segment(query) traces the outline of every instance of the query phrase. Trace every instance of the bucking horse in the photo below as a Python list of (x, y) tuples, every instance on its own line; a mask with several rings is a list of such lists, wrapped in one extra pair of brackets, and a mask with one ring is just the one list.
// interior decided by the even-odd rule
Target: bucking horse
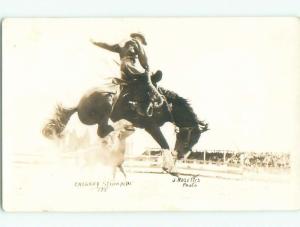
[[(146, 130), (160, 146), (165, 154), (170, 152), (170, 148), (160, 128), (164, 123), (169, 122), (173, 123), (176, 127), (176, 141), (173, 156), (175, 156), (173, 160), (180, 159), (186, 156), (191, 152), (192, 148), (198, 141), (202, 133), (208, 130), (207, 126), (203, 128), (202, 122), (198, 118), (188, 101), (188, 100), (171, 91), (158, 86), (157, 83), (161, 80), (161, 76), (154, 76), (150, 78), (154, 86), (148, 87), (146, 75), (141, 76), (130, 82), (115, 78), (113, 80), (115, 85), (127, 90), (121, 93), (123, 97), (116, 97), (119, 95), (114, 92), (108, 91), (102, 88), (93, 89), (84, 94), (78, 105), (72, 108), (65, 108), (61, 105), (57, 106), (54, 117), (47, 122), (42, 131), (43, 135), (48, 138), (59, 137), (63, 137), (63, 131), (69, 120), (72, 115), (77, 112), (79, 118), (82, 123), (88, 125), (93, 125), (98, 124), (98, 134), (101, 138), (101, 125), (109, 119), (104, 119), (108, 116), (114, 122), (124, 119), (132, 123), (134, 127), (140, 128)], [(156, 88), (164, 99), (159, 101), (159, 105), (157, 100), (152, 97), (153, 93), (148, 89)], [(142, 103), (142, 108), (134, 108), (136, 103)], [(171, 168), (163, 168), (164, 170), (171, 171)]]

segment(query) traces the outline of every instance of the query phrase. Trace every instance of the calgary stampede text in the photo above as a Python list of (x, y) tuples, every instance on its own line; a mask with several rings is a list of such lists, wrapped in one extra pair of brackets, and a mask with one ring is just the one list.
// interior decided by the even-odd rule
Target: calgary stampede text
[(108, 188), (116, 187), (115, 188), (127, 187), (132, 185), (132, 182), (128, 181), (119, 181), (121, 182), (113, 181), (90, 181), (88, 182), (76, 182), (74, 183), (74, 187), (79, 188), (94, 188), (99, 192), (105, 192), (109, 189)]

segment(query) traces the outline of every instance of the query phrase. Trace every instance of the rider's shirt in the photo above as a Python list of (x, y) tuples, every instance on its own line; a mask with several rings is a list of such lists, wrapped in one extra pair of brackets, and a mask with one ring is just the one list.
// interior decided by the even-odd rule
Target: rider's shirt
[[(113, 46), (113, 50), (119, 54), (121, 62), (120, 66), (121, 72), (121, 78), (127, 80), (129, 80), (136, 75), (137, 75), (141, 74), (145, 72), (145, 70), (149, 68), (148, 64), (147, 57), (144, 50), (138, 40), (132, 39), (128, 41), (127, 41), (123, 47), (122, 47), (118, 44), (117, 44)], [(138, 60), (142, 68), (140, 67), (136, 64), (137, 60)]]
[(121, 59), (124, 58), (132, 58), (134, 60), (137, 58), (139, 50), (138, 46), (136, 42), (132, 40), (126, 42), (123, 48), (120, 48), (120, 52), (119, 54)]
[[(120, 66), (121, 70), (121, 74), (122, 79), (129, 80), (133, 78), (138, 75), (145, 73), (146, 72), (144, 71), (149, 69), (147, 57), (143, 48), (139, 40), (133, 38), (125, 43), (125, 44), (122, 48), (119, 44), (111, 45), (104, 43), (99, 42), (95, 43), (94, 41), (94, 44), (105, 49), (118, 53), (120, 57), (121, 62)], [(142, 68), (138, 65), (136, 64), (136, 60), (137, 58), (139, 62), (142, 67)]]

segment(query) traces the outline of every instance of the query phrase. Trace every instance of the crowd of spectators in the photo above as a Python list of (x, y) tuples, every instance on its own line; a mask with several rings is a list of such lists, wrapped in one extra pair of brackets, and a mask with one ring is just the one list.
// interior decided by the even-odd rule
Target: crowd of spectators
[[(290, 154), (284, 153), (259, 152), (238, 152), (226, 150), (207, 150), (205, 151), (196, 151), (191, 153), (186, 162), (194, 162), (195, 160), (200, 163), (212, 164), (233, 166), (262, 167), (290, 168)], [(145, 151), (144, 155), (152, 156), (153, 157), (162, 155), (159, 149), (150, 150)]]

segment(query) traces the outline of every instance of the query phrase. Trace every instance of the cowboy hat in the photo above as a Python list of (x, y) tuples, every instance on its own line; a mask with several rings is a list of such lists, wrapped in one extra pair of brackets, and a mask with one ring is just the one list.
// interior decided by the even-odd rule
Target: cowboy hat
[(136, 37), (140, 39), (143, 45), (147, 45), (147, 43), (143, 34), (139, 33), (131, 33), (130, 36), (132, 38), (136, 38)]

